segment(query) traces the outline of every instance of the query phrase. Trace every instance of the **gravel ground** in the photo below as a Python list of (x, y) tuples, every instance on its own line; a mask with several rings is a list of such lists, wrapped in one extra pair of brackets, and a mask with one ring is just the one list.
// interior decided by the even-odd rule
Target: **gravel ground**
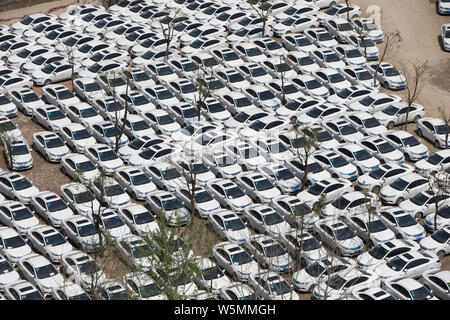
[[(427, 77), (425, 85), (418, 100), (425, 108), (427, 116), (439, 116), (437, 108), (444, 105), (449, 108), (448, 101), (450, 101), (450, 84), (449, 80), (450, 66), (450, 54), (441, 50), (438, 39), (441, 24), (449, 22), (449, 17), (436, 15), (434, 1), (414, 0), (370, 0), (352, 0), (351, 3), (360, 5), (365, 13), (367, 6), (375, 3), (382, 8), (382, 27), (385, 32), (400, 30), (403, 39), (399, 50), (385, 60), (398, 66), (402, 63), (412, 62), (422, 59), (428, 59), (430, 67), (430, 72)], [(34, 166), (31, 170), (21, 172), (27, 177), (42, 191), (47, 190), (59, 193), (59, 188), (62, 184), (70, 182), (69, 178), (61, 173), (59, 164), (49, 164), (33, 150)], [(44, 12), (53, 11), (52, 8), (56, 8), (70, 4), (70, 0), (43, 3), (28, 8), (0, 12), (0, 23), (7, 24), (15, 22), (22, 16), (36, 12)], [(43, 128), (31, 122), (29, 117), (20, 114), (12, 120), (20, 128), (30, 145), (33, 133), (44, 130)], [(109, 277), (119, 280), (128, 270), (118, 259), (114, 258), (114, 263), (108, 262), (105, 269)], [(198, 255), (204, 255), (204, 250), (200, 246), (201, 241), (195, 241), (194, 250)], [(441, 260), (444, 269), (450, 269), (450, 255)], [(206, 223), (195, 218), (194, 225), (204, 230)], [(5, 160), (0, 156), (0, 167), (6, 171)], [(422, 141), (429, 147), (432, 152), (436, 150), (428, 141)], [(408, 127), (408, 131), (413, 132), (415, 126), (411, 123)], [(302, 299), (309, 299), (311, 294), (301, 294)], [(65, 9), (56, 9), (54, 13), (60, 14)], [(394, 92), (404, 98), (405, 92)], [(40, 95), (40, 88), (36, 86), (35, 91)], [(64, 84), (70, 87), (70, 81), (65, 81)], [(378, 47), (382, 48), (383, 44)]]

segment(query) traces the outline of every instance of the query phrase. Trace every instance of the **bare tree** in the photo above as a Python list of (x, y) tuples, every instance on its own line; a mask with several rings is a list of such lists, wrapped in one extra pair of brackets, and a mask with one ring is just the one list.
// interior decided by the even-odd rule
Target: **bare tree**
[(206, 108), (205, 101), (210, 95), (213, 90), (212, 85), (213, 73), (212, 68), (209, 68), (209, 72), (205, 72), (198, 68), (197, 70), (197, 74), (193, 82), (198, 92), (197, 96), (194, 96), (194, 102), (197, 108), (198, 114), (198, 121), (200, 121), (201, 115), (201, 110)]
[[(426, 179), (427, 177), (428, 190), (432, 196), (432, 203), (434, 203), (434, 220), (433, 222), (434, 226), (434, 230), (437, 230), (437, 222), (438, 212), (441, 206), (445, 204), (444, 200), (446, 199), (449, 194), (447, 187), (449, 185), (450, 181), (449, 179), (450, 177), (449, 173), (442, 167), (441, 169), (435, 172), (421, 173)], [(423, 213), (418, 212), (415, 216), (416, 220), (420, 219), (424, 217)]]
[[(449, 147), (449, 143), (448, 145), (449, 140), (450, 128), (450, 115), (449, 108), (445, 106), (441, 106), (437, 108), (441, 119), (444, 123), (446, 129), (445, 134), (445, 149), (448, 149)], [(434, 145), (437, 147), (438, 147), (436, 144)]]
[(58, 40), (59, 44), (66, 57), (69, 64), (71, 68), (71, 78), (70, 76), (72, 88), (74, 88), (74, 82), (73, 84), (74, 79), (78, 77), (78, 73), (75, 70), (74, 48), (73, 46), (70, 46), (63, 42), (64, 41)]
[(350, 0), (344, 0), (346, 5), (347, 11), (347, 21), (350, 22), (350, 12), (349, 8), (350, 2), (349, 4)]
[[(411, 63), (411, 67), (403, 66), (403, 72), (406, 78), (406, 95), (405, 99), (407, 103), (408, 107), (405, 117), (404, 130), (406, 131), (408, 126), (409, 114), (412, 106), (417, 100), (423, 88), (424, 84), (424, 77), (427, 73), (429, 69), (428, 60), (424, 60), (422, 61), (418, 61), (412, 64)], [(418, 121), (418, 117), (413, 120)]]
[(266, 26), (268, 19), (272, 12), (270, 11), (272, 4), (273, 0), (262, 1), (254, 0), (248, 0), (247, 2), (262, 20), (262, 28), (261, 35), (262, 39), (265, 35), (265, 32)]
[(281, 85), (282, 97), (281, 101), (282, 105), (285, 105), (287, 103), (285, 89), (285, 85), (284, 87), (285, 81), (286, 71), (287, 71), (286, 67), (288, 66), (286, 62), (286, 59), (284, 55), (280, 55), (280, 62), (278, 70), (279, 77), (281, 81)]
[(374, 75), (374, 88), (376, 85), (378, 72), (381, 64), (384, 60), (388, 53), (394, 50), (394, 49), (398, 49), (400, 45), (399, 45), (402, 40), (402, 38), (399, 30), (398, 29), (394, 31), (386, 33), (385, 36), (385, 40), (384, 47), (382, 51), (382, 54), (380, 55), (378, 63), (377, 63)]
[(180, 9), (176, 9), (173, 13), (173, 16), (169, 15), (164, 16), (159, 19), (160, 24), (163, 36), (166, 42), (165, 56), (165, 60), (169, 59), (168, 58), (170, 45), (174, 37), (175, 31), (175, 27), (180, 20), (182, 20), (185, 16), (185, 15)]

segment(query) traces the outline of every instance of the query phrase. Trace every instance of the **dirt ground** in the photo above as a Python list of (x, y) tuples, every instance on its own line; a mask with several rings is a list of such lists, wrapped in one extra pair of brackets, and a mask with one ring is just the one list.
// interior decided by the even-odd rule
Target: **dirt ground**
[[(443, 106), (450, 110), (450, 53), (442, 51), (438, 39), (441, 25), (450, 22), (450, 16), (440, 16), (436, 13), (434, 0), (351, 0), (352, 4), (360, 5), (365, 16), (367, 6), (375, 4), (381, 8), (382, 18), (382, 27), (385, 32), (399, 30), (403, 40), (400, 44), (400, 48), (386, 57), (385, 61), (390, 62), (400, 68), (401, 64), (413, 63), (420, 60), (427, 59), (430, 67), (422, 92), (417, 102), (423, 105), (428, 116), (439, 117), (438, 107)], [(70, 182), (70, 179), (61, 173), (59, 164), (51, 164), (46, 162), (42, 156), (37, 155), (33, 150), (34, 168), (22, 173), (27, 177), (42, 191), (47, 190), (59, 193), (59, 189), (62, 184)], [(51, 12), (59, 14), (65, 11), (64, 7), (75, 1), (69, 0), (48, 2), (25, 8), (0, 12), (0, 24), (11, 24), (18, 20), (25, 15), (38, 12)], [(33, 133), (44, 130), (43, 128), (31, 122), (30, 118), (20, 113), (13, 121), (20, 128), (28, 142), (31, 144)], [(118, 260), (121, 266), (107, 268), (109, 277), (119, 280), (127, 270)], [(194, 251), (200, 255), (205, 255), (204, 248), (201, 248), (201, 241), (194, 241)], [(450, 269), (450, 255), (441, 260), (444, 269)], [(206, 223), (195, 218), (195, 229), (204, 228)], [(4, 159), (0, 156), (0, 167), (6, 171)], [(431, 150), (435, 151), (434, 147), (425, 140), (421, 139)], [(413, 132), (415, 125), (411, 123), (408, 127), (408, 131)], [(404, 97), (405, 91), (392, 92)], [(302, 295), (302, 299), (309, 299), (310, 295)], [(64, 84), (70, 87), (70, 81), (65, 81)], [(40, 94), (40, 88), (36, 87), (36, 92)], [(380, 49), (384, 47), (384, 43), (379, 45)], [(93, 0), (88, 3), (94, 3), (97, 1)], [(213, 243), (208, 243), (209, 248)]]

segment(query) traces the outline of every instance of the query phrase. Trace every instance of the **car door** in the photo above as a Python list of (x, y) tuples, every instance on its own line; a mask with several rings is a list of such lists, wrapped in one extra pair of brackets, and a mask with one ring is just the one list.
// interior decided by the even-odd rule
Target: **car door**
[(221, 217), (217, 215), (212, 215), (213, 219), (211, 220), (215, 226), (215, 228), (217, 231), (220, 237), (224, 238), (222, 239), (227, 239), (226, 234), (224, 228), (224, 224)]
[(358, 217), (352, 217), (349, 219), (350, 223), (356, 232), (359, 237), (365, 240), (367, 240), (367, 227), (365, 223)]
[(250, 209), (248, 214), (247, 219), (249, 223), (252, 227), (260, 232), (264, 233), (263, 219), (258, 211)]
[(25, 261), (22, 264), (24, 268), (21, 268), (26, 279), (35, 285), (36, 285), (39, 287), (40, 287), (37, 282), (36, 279), (35, 269), (33, 267), (29, 262)]
[(424, 258), (420, 258), (410, 262), (403, 268), (404, 276), (409, 277), (414, 277), (421, 274), (421, 273), (427, 269), (429, 260)]
[(41, 234), (35, 231), (31, 233), (32, 235), (32, 237), (30, 237), (32, 248), (36, 249), (45, 255), (45, 251), (46, 251), (45, 247), (45, 243), (43, 238)]

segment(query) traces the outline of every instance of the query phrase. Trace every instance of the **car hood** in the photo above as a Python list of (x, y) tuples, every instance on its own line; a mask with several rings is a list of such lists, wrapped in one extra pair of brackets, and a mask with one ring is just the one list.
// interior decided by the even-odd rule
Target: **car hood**
[(73, 249), (72, 245), (69, 245), (71, 244), (67, 242), (63, 244), (56, 246), (47, 246), (47, 250), (48, 250), (53, 254), (60, 256), (61, 256), (64, 254), (71, 252)]
[(228, 198), (228, 202), (229, 200), (234, 206), (238, 207), (243, 208), (247, 206), (252, 203), (252, 200), (246, 195), (243, 196), (238, 198), (232, 199)]
[(10, 272), (0, 275), (0, 285), (4, 285), (15, 282), (21, 279), (17, 271), (13, 270), (15, 271)]
[(57, 274), (45, 279), (36, 279), (37, 282), (44, 286), (48, 288), (55, 288), (64, 285), (64, 279), (61, 274)]

